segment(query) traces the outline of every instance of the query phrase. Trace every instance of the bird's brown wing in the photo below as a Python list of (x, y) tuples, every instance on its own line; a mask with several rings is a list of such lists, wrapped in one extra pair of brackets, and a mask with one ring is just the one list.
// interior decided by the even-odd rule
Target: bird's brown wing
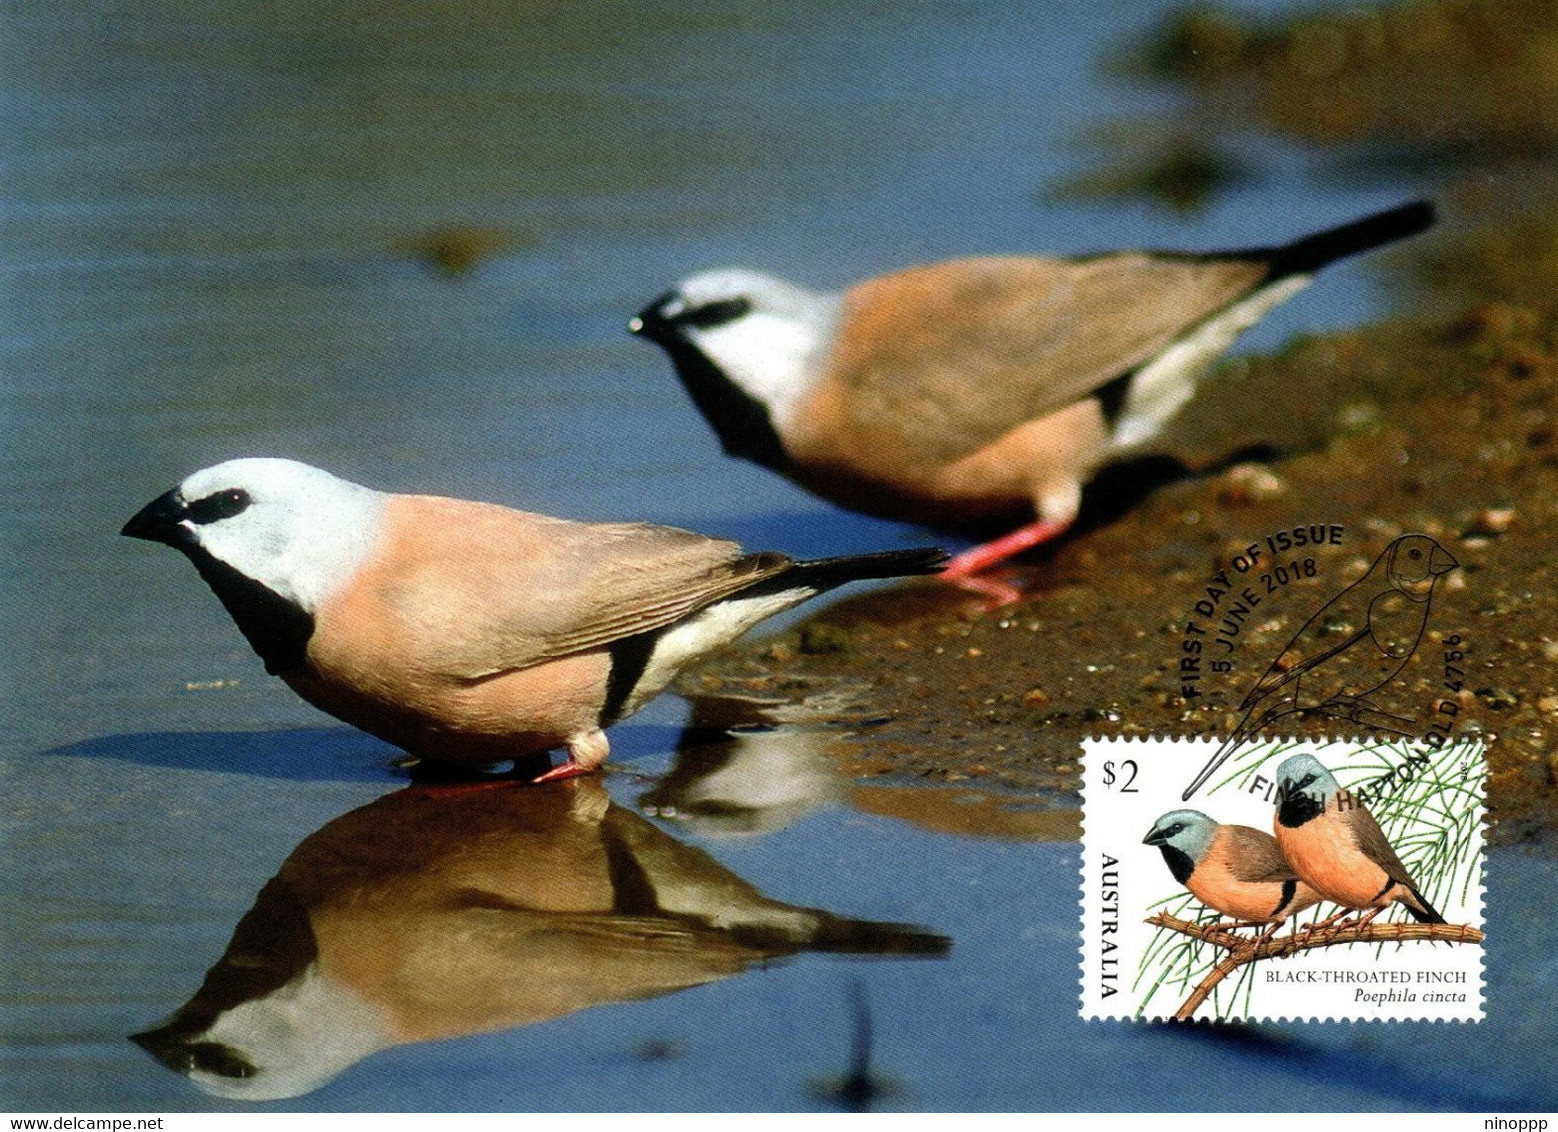
[(670, 527), (647, 524), (583, 523), (514, 511), (496, 506), (424, 497), (396, 497), (387, 520), (392, 544), (380, 560), (392, 564), (373, 582), (397, 619), (407, 654), (423, 657), (429, 669), (469, 681), (594, 649), (623, 638), (663, 628), (712, 603), (791, 568), (792, 560), (778, 553), (744, 554), (737, 544)]
[(395, 933), (383, 948), (396, 959), (373, 996), (393, 1009), (403, 1029), (420, 1041), (536, 1023), (594, 1006), (657, 996), (737, 974), (766, 956), (723, 935), (667, 918), (541, 911), (495, 904), (485, 907), (420, 909), (392, 927)]
[(1296, 879), (1296, 875), (1283, 856), (1274, 837), (1256, 829), (1241, 825), (1223, 826), (1229, 845), (1228, 859), (1231, 871), (1238, 880), (1249, 883), (1270, 882), (1279, 883), (1292, 879)]
[[(765, 955), (761, 950), (744, 945), (728, 934), (667, 916), (610, 914), (524, 913), (529, 915), (527, 949), (552, 951), (557, 959), (570, 962), (581, 978), (596, 993), (609, 988), (612, 993), (599, 995), (602, 1001), (649, 996), (735, 974)], [(555, 970), (559, 964), (536, 965), (543, 970)]]
[(1356, 804), (1350, 808), (1340, 811), (1359, 850), (1367, 857), (1379, 865), (1391, 879), (1415, 890), (1415, 882), (1367, 808)]
[(1077, 260), (1009, 257), (972, 258), (915, 268), (863, 282), (845, 293), (843, 314), (827, 384), (854, 435), (890, 434), (917, 459), (951, 460), (976, 450), (1019, 425), (1074, 403), (1113, 379), (1134, 370), (1200, 322), (1249, 292), (1265, 279), (1267, 267), (1255, 261), (1130, 252)]

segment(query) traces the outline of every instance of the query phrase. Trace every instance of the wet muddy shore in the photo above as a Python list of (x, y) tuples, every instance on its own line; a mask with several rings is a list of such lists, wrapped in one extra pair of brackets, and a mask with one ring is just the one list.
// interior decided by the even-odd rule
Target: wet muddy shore
[[(1094, 490), (1079, 531), (1020, 567), (1023, 601), (995, 609), (948, 585), (923, 584), (846, 599), (784, 633), (731, 649), (683, 680), (694, 697), (724, 694), (798, 702), (826, 693), (850, 705), (834, 718), (855, 736), (851, 769), (856, 775), (982, 781), (1025, 792), (1072, 791), (1079, 785), (1079, 740), (1093, 735), (1188, 736), (1227, 734), (1244, 693), (1313, 610), (1364, 573), (1391, 540), (1405, 531), (1430, 534), (1461, 564), (1440, 585), (1423, 645), (1385, 695), (1392, 709), (1429, 725), (1444, 698), (1456, 704), (1438, 713), (1456, 735), (1480, 735), (1489, 745), (1492, 836), (1499, 843), (1551, 838), (1558, 764), (1549, 738), (1558, 727), (1558, 573), (1552, 551), (1558, 531), (1558, 439), (1550, 411), (1558, 390), (1558, 315), (1533, 306), (1484, 302), (1430, 323), (1395, 322), (1297, 343), (1278, 355), (1233, 362), (1206, 382), (1163, 446), (1183, 470), (1176, 479), (1155, 464), (1134, 465), (1107, 479), (1159, 486), (1120, 515), (1121, 499)], [(1205, 674), (1192, 698), (1182, 696), (1180, 661), (1186, 625), (1220, 569), (1263, 601), (1239, 627), (1233, 673)], [(1309, 525), (1341, 528), (1325, 546), (1260, 557), (1243, 575), (1232, 566), (1270, 535)], [(1275, 459), (1227, 463), (1227, 456), (1254, 445), (1275, 445)], [(1305, 735), (1357, 731), (1315, 718), (1291, 729)], [(1461, 669), (1459, 693), (1446, 689), (1446, 656)], [(1292, 580), (1279, 585), (1276, 567), (1298, 561)]]

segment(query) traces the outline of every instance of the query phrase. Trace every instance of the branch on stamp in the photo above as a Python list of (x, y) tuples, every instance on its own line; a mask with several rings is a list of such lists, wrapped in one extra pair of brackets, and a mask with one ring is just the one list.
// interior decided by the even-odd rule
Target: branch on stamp
[(1450, 943), (1483, 943), (1483, 931), (1469, 925), (1433, 923), (1367, 923), (1319, 930), (1301, 929), (1279, 938), (1246, 937), (1226, 928), (1179, 919), (1166, 912), (1160, 912), (1144, 922), (1223, 948), (1227, 953), (1200, 982), (1173, 1016), (1176, 1021), (1188, 1021), (1222, 981), (1236, 970), (1262, 959), (1282, 957), (1313, 949), (1356, 943), (1378, 943), (1426, 940)]

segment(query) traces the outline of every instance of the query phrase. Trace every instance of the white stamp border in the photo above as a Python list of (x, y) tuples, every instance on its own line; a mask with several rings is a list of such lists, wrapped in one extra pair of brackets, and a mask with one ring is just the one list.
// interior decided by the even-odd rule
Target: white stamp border
[[(1486, 903), (1486, 752), (1479, 740), (1461, 739), (1438, 746), (1373, 739), (1262, 739), (1249, 744), (1255, 749), (1184, 802), (1180, 794), (1220, 745), (1216, 739), (1093, 737), (1082, 742), (1081, 936), (1079, 1014), (1086, 1020), (1168, 1021), (1182, 1005), (1191, 983), (1146, 994), (1144, 958), (1160, 930), (1145, 923), (1151, 905), (1184, 898), (1187, 919), (1216, 919), (1175, 881), (1157, 848), (1140, 843), (1158, 815), (1179, 808), (1199, 809), (1222, 821), (1270, 831), (1274, 804), (1252, 790), (1257, 772), (1292, 754), (1305, 752), (1337, 761), (1344, 788), (1363, 785), (1356, 759), (1399, 755), (1407, 747), (1440, 760), (1476, 758), (1470, 846), (1458, 859), (1465, 878), (1441, 909), (1449, 922), (1483, 928)], [(1418, 1021), (1477, 1022), (1485, 1016), (1484, 944), (1416, 940), (1341, 944), (1253, 962), (1236, 991), (1233, 976), (1193, 1014), (1195, 1021)], [(1444, 992), (1416, 981), (1418, 971), (1460, 972), (1465, 982), (1447, 985), (1466, 995), (1464, 1003), (1429, 1003), (1424, 996)], [(1105, 762), (1135, 761), (1140, 776), (1133, 799), (1103, 787)], [(1199, 952), (1187, 953), (1185, 970), (1206, 971), (1228, 951), (1202, 943)], [(1355, 972), (1409, 972), (1409, 982), (1357, 982)], [(1340, 971), (1312, 989), (1285, 972)], [(1296, 918), (1301, 923), (1332, 914), (1337, 907), (1325, 902)], [(1109, 889), (1117, 890), (1113, 931), (1108, 931)], [(1359, 988), (1386, 999), (1377, 1003), (1356, 1001)], [(1119, 864), (1106, 886), (1105, 851)], [(1389, 1001), (1392, 989), (1415, 994), (1414, 1001)], [(1387, 919), (1411, 921), (1394, 907)], [(1277, 931), (1279, 937), (1290, 934), (1291, 920)], [(1116, 959), (1112, 982), (1105, 959)]]

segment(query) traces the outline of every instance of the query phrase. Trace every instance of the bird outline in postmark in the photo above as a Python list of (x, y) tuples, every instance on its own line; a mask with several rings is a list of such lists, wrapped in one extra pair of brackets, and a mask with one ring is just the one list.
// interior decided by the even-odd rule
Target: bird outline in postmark
[(1301, 625), (1237, 707), (1243, 718), (1188, 784), (1180, 798), (1187, 803), (1239, 749), (1261, 733), (1270, 733), (1295, 717), (1322, 717), (1339, 722), (1351, 730), (1410, 738), (1417, 720), (1381, 707), (1376, 695), (1395, 681), (1419, 649), (1427, 630), (1438, 581), (1460, 565), (1453, 555), (1430, 535), (1413, 533), (1398, 536), (1380, 553), (1362, 577), (1331, 597)]

